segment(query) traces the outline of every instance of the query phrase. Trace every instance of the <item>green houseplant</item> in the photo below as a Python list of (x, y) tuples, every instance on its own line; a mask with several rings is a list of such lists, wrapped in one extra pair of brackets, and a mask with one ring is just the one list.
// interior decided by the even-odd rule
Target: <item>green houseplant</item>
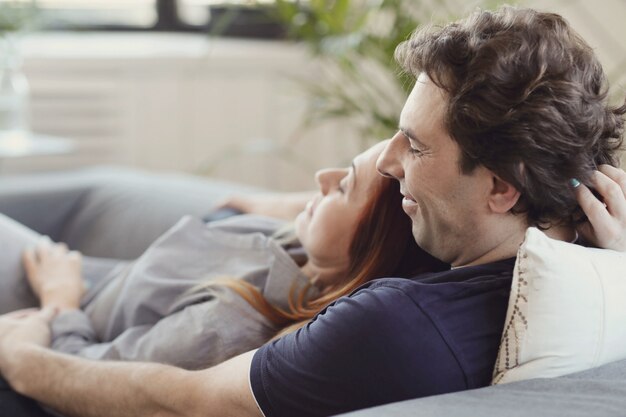
[(36, 5), (34, 1), (15, 1), (0, 1), (0, 127), (1, 139), (10, 141), (21, 140), (28, 130), (28, 115), (29, 87), (21, 68), (21, 58), (16, 37), (23, 31), (27, 29), (33, 24), (36, 11)]
[[(266, 143), (258, 146), (234, 144), (226, 153), (202, 163), (196, 172), (211, 174), (223, 160), (235, 158), (248, 153), (263, 153), (277, 157), (307, 171), (313, 171), (315, 164), (290, 145), (300, 137), (300, 133), (329, 120), (341, 121), (344, 126), (354, 129), (362, 149), (383, 138), (390, 137), (397, 129), (398, 117), (408, 93), (413, 85), (412, 77), (403, 75), (393, 57), (396, 46), (403, 41), (419, 26), (434, 21), (448, 21), (477, 6), (484, 6), (490, 0), (474, 0), (462, 3), (457, 0), (434, 0), (427, 2), (412, 0), (275, 0), (270, 4), (264, 1), (249, 0), (244, 7), (261, 7), (265, 14), (283, 23), (288, 38), (306, 45), (321, 70), (315, 73), (315, 78), (299, 78), (295, 80), (305, 90), (308, 105), (300, 126), (287, 142), (280, 145)], [(225, 18), (215, 24), (215, 28), (224, 28), (230, 21)], [(215, 29), (211, 34), (219, 36), (220, 30)]]
[(37, 5), (35, 0), (0, 0), (0, 36), (5, 36), (11, 33), (15, 33), (28, 28), (34, 23), (34, 20), (37, 13)]
[[(390, 136), (397, 128), (397, 119), (405, 99), (414, 82), (401, 72), (393, 57), (396, 46), (407, 38), (415, 28), (433, 20), (448, 21), (461, 12), (455, 2), (443, 0), (428, 2), (418, 2), (414, 0), (311, 0), (304, 2), (288, 0), (276, 0), (276, 10), (278, 15), (287, 25), (290, 36), (307, 44), (313, 55), (320, 61), (323, 74), (312, 81), (301, 81), (309, 96), (309, 107), (303, 122), (305, 128), (327, 119), (340, 119), (356, 129), (364, 149), (374, 141)], [(480, 2), (473, 2), (470, 6), (475, 7)]]

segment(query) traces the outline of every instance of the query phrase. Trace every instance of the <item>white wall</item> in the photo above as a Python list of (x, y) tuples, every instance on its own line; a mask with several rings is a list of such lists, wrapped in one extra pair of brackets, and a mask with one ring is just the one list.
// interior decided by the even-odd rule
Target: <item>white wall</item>
[(297, 79), (308, 79), (318, 76), (319, 71), (302, 47), (282, 42), (222, 39), (214, 40), (199, 35), (143, 34), (48, 33), (29, 36), (23, 43), (24, 67), (31, 85), (32, 99), (32, 127), (34, 131), (74, 139), (78, 146), (78, 152), (64, 156), (3, 161), (3, 173), (62, 168), (98, 164), (119, 164), (146, 169), (170, 169), (213, 176), (283, 190), (313, 187), (313, 174), (319, 167), (344, 165), (357, 153), (358, 141), (345, 125), (328, 124), (306, 132), (299, 128), (308, 101)]

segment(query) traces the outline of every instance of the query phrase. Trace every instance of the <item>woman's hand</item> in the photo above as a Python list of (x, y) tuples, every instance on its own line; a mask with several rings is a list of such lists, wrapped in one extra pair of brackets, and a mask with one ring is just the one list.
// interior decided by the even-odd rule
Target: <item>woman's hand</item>
[(42, 307), (55, 307), (61, 310), (76, 309), (80, 308), (80, 301), (85, 291), (84, 282), (81, 275), (82, 257), (80, 253), (75, 251), (69, 251), (65, 243), (54, 243), (44, 236), (34, 248), (26, 249), (23, 253), (22, 259), (28, 281), (33, 291), (40, 301)]
[(589, 220), (578, 227), (578, 232), (591, 243), (599, 247), (626, 252), (626, 174), (623, 170), (607, 165), (602, 165), (594, 173), (591, 180), (594, 188), (604, 201), (601, 201), (591, 192), (589, 188), (582, 184), (576, 187), (576, 198)]

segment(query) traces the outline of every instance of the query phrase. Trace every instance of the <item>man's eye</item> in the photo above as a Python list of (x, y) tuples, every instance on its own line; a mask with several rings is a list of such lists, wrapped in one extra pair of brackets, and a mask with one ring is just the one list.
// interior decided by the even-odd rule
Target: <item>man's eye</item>
[(418, 156), (422, 156), (423, 154), (423, 152), (421, 150), (413, 148), (414, 147), (409, 147), (409, 152), (414, 155)]

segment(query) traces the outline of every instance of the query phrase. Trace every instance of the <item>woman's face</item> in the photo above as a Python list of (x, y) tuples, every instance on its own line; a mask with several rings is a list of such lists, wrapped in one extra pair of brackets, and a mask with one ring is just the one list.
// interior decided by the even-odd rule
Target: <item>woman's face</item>
[(369, 200), (383, 180), (376, 170), (376, 161), (384, 147), (384, 143), (380, 143), (354, 158), (351, 168), (326, 169), (316, 172), (316, 179), (319, 186), (319, 192), (307, 205), (304, 211), (297, 216), (295, 223), (296, 233), (308, 255), (309, 262), (319, 273), (320, 279), (326, 275), (346, 272), (349, 264), (349, 249), (361, 214), (368, 204)]

